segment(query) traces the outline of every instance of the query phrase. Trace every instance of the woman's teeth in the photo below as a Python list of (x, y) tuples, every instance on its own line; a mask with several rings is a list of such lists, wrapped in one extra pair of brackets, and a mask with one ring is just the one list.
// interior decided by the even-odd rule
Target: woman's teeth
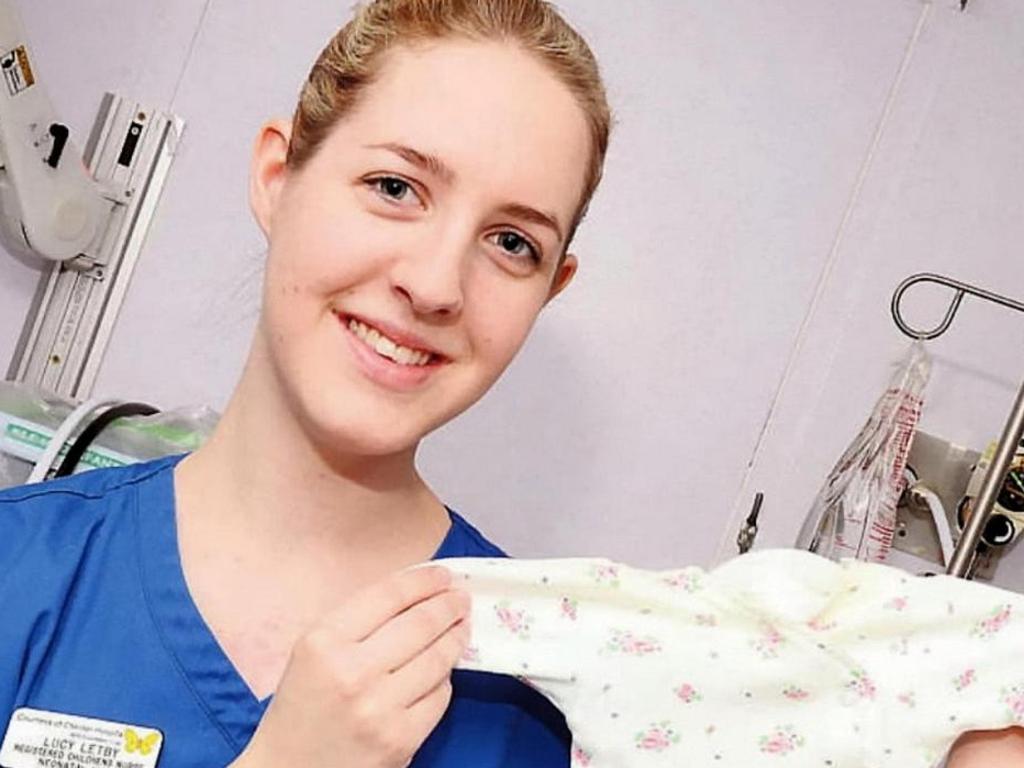
[(347, 328), (379, 354), (403, 365), (423, 366), (430, 362), (432, 357), (431, 353), (411, 349), (398, 344), (375, 329), (364, 324), (351, 317)]

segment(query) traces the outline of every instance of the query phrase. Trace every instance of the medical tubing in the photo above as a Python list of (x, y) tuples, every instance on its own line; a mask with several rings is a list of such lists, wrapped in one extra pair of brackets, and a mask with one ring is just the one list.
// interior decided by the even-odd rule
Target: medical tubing
[(25, 484), (40, 482), (47, 479), (47, 475), (64, 445), (83, 421), (100, 408), (116, 405), (121, 401), (96, 397), (83, 402), (71, 412), (56, 431), (34, 467)]
[(924, 502), (930, 511), (940, 544), (942, 559), (942, 565), (945, 567), (949, 565), (953, 556), (954, 548), (952, 533), (946, 513), (940, 497), (934, 492), (923, 485), (919, 484), (912, 487), (912, 492)]
[(119, 419), (132, 416), (148, 416), (160, 413), (159, 409), (145, 403), (130, 402), (117, 405), (105, 411), (90, 423), (86, 427), (72, 444), (56, 472), (54, 477), (61, 477), (71, 475), (91, 445), (110, 424)]

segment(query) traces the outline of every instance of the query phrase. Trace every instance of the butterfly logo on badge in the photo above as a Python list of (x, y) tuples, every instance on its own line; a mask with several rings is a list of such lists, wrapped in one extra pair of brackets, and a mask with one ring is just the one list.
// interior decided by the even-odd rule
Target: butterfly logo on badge
[(137, 752), (144, 756), (148, 756), (160, 740), (160, 734), (157, 732), (153, 732), (144, 737), (140, 736), (134, 729), (127, 727), (124, 732), (125, 740), (124, 750), (129, 754)]

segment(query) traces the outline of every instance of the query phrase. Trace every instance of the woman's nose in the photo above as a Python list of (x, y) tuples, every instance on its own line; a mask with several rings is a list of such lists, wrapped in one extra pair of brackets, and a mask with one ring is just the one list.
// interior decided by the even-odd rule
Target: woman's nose
[(403, 257), (393, 266), (392, 277), (393, 289), (410, 303), (413, 310), (419, 315), (450, 316), (460, 313), (464, 303), (463, 288), (464, 273), (470, 248), (465, 237), (459, 238), (452, 237), (440, 242), (435, 242)]

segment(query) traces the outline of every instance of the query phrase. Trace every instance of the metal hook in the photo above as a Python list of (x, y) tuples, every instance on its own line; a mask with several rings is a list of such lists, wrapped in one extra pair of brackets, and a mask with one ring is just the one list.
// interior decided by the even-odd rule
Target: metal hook
[[(932, 273), (920, 273), (908, 277), (897, 287), (892, 300), (892, 315), (895, 323), (904, 334), (914, 339), (929, 340), (939, 337), (949, 328), (958, 311), (964, 296), (968, 294), (1024, 313), (1024, 304), (966, 283)], [(904, 294), (910, 287), (921, 282), (930, 282), (954, 289), (956, 293), (941, 323), (933, 329), (925, 331), (913, 328), (906, 323), (902, 316), (900, 304)]]

